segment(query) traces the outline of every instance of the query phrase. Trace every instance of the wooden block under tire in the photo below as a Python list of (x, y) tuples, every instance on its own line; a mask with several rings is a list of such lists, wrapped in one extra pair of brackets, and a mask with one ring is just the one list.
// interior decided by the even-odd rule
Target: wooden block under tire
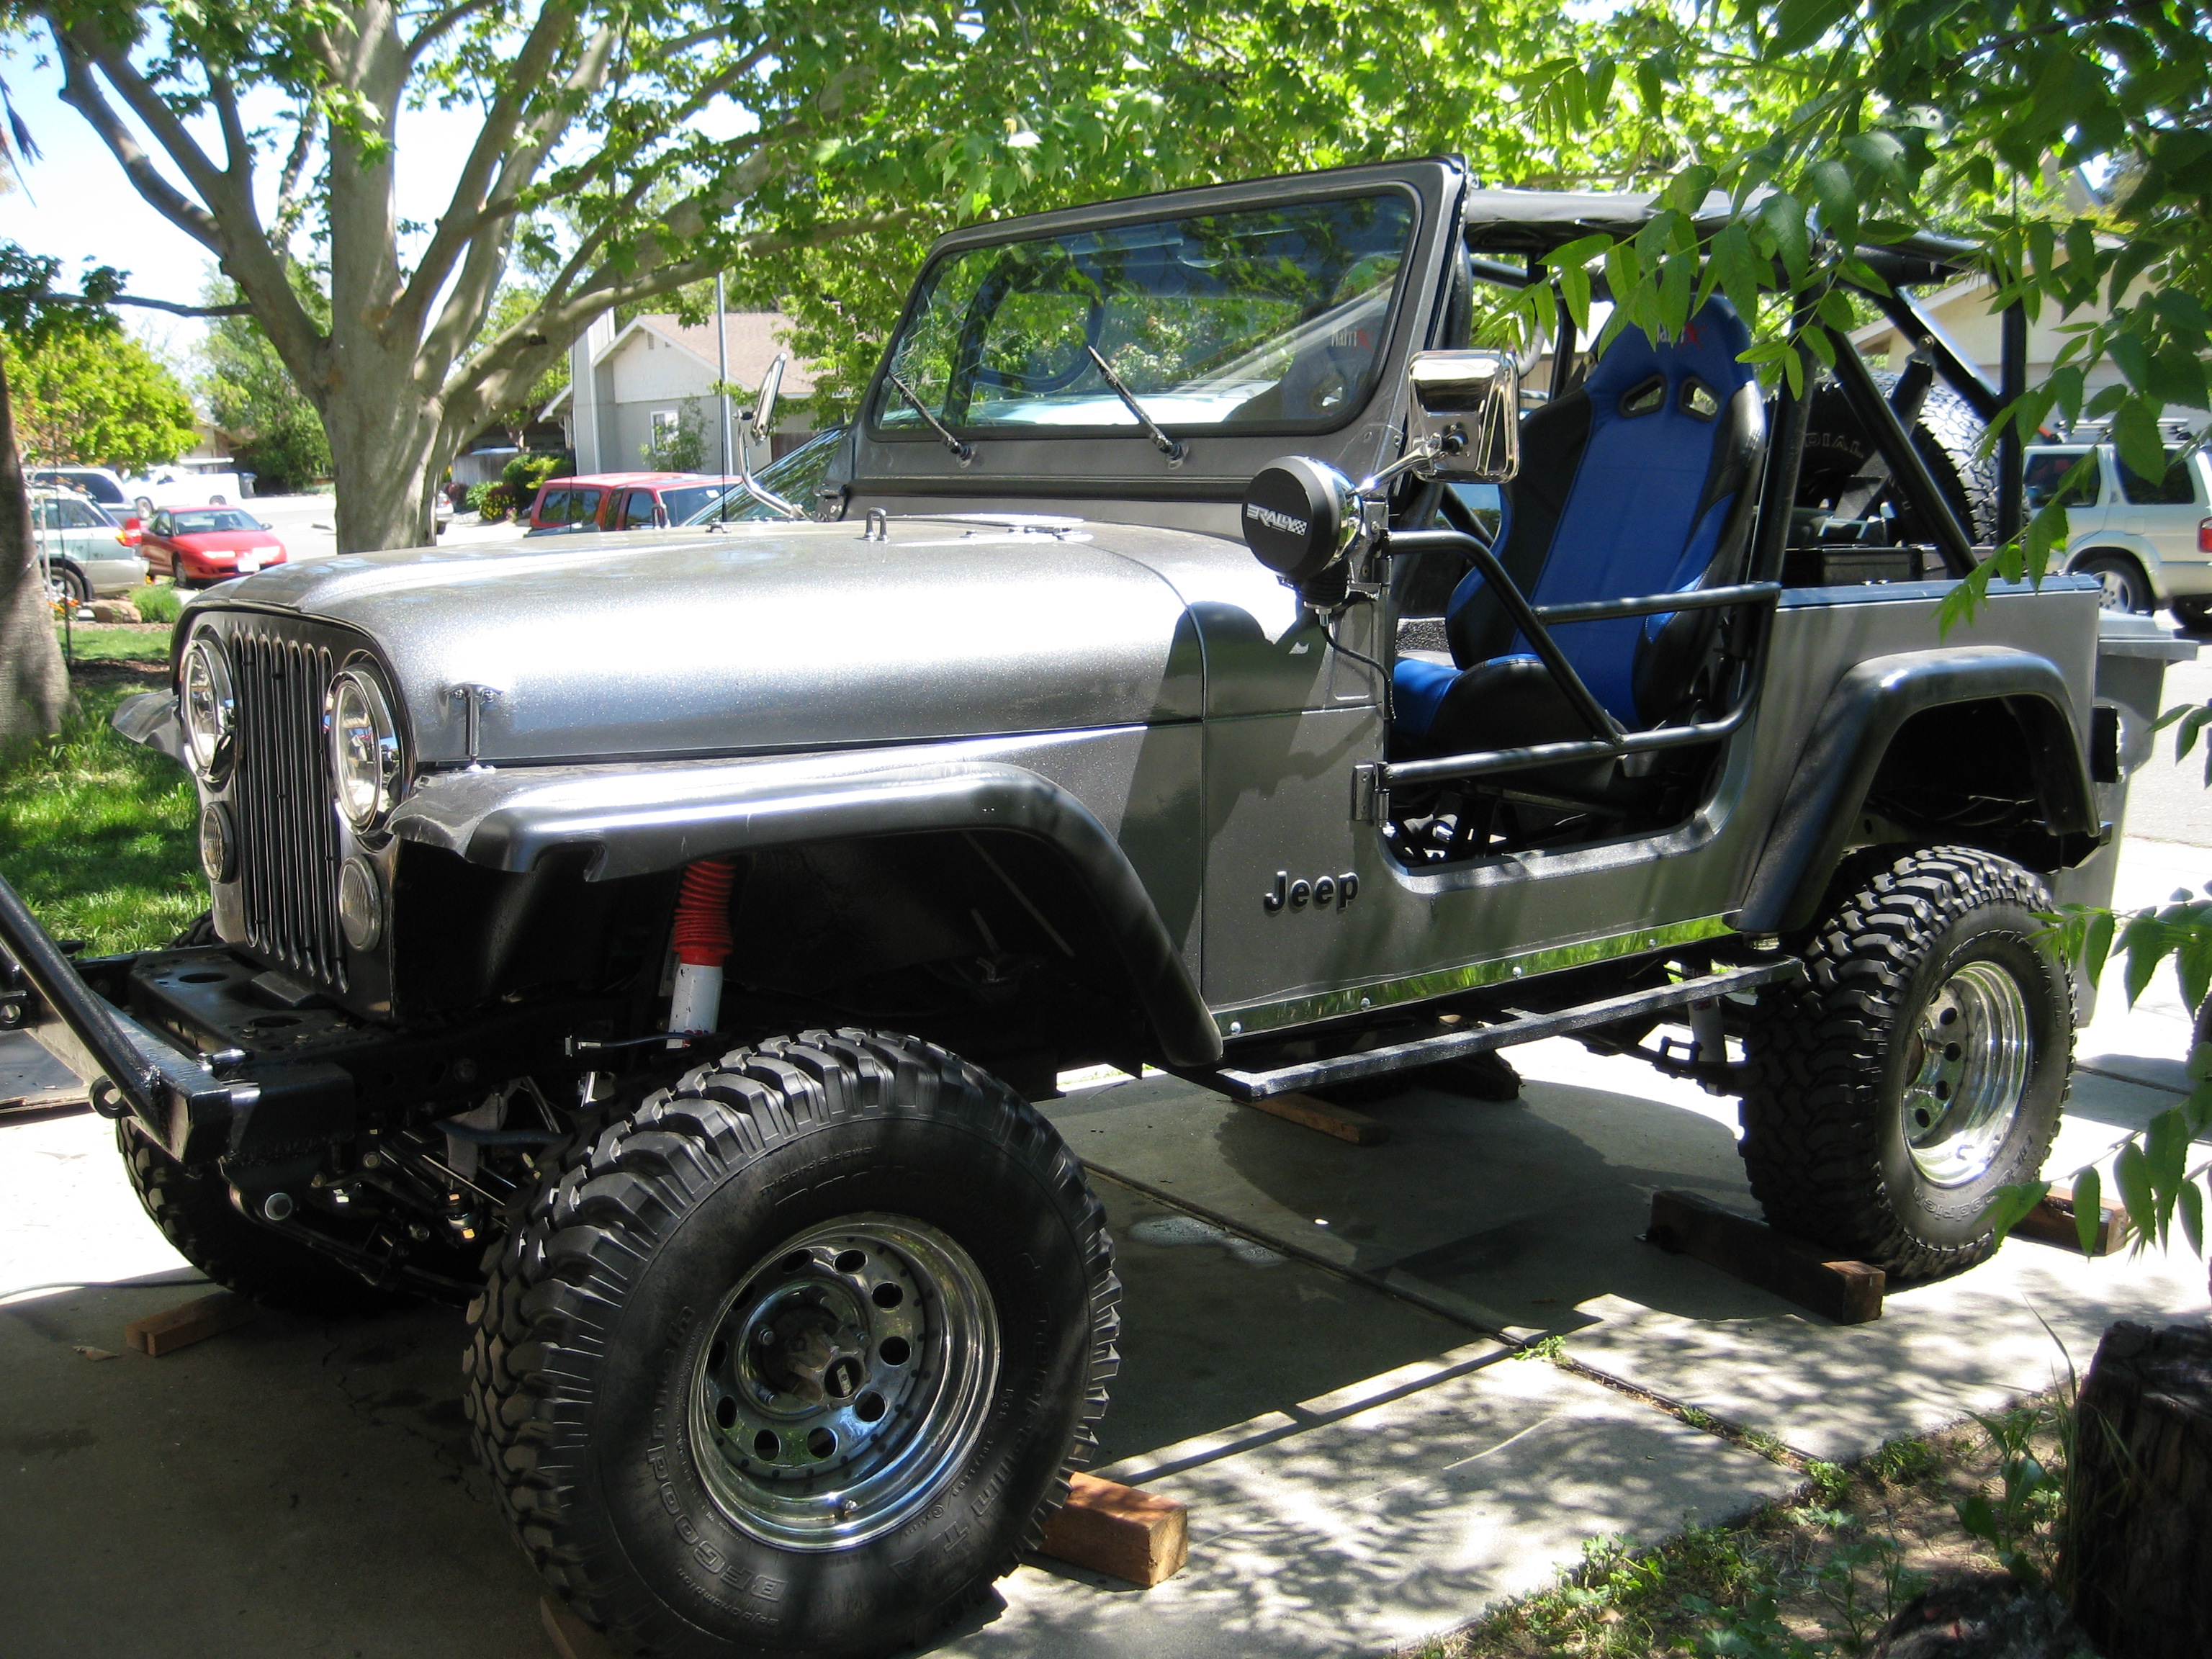
[(550, 1595), (541, 1596), (541, 1621), (556, 1659), (616, 1659), (616, 1651), (605, 1638), (583, 1623), (569, 1608)]
[(1186, 1562), (1188, 1548), (1187, 1509), (1175, 1500), (1079, 1473), (1072, 1475), (1070, 1498), (1046, 1526), (1042, 1553), (1080, 1566), (1150, 1589), (1176, 1574)]
[(1858, 1261), (1826, 1260), (1818, 1248), (1776, 1232), (1763, 1223), (1735, 1213), (1694, 1194), (1663, 1191), (1654, 1194), (1649, 1239), (1668, 1251), (1689, 1255), (1760, 1288), (1768, 1290), (1841, 1324), (1865, 1322), (1880, 1318), (1887, 1276), (1883, 1270)]
[[(2079, 1253), (2081, 1249), (2073, 1191), (2069, 1184), (2054, 1183), (2042, 1200), (2012, 1228), (2013, 1235), (2057, 1246)], [(2124, 1212), (2118, 1204), (2106, 1202), (2100, 1205), (2101, 1214), (2088, 1254), (2094, 1258), (2113, 1254), (2127, 1237), (2129, 1224)]]
[(249, 1322), (258, 1311), (252, 1303), (229, 1291), (222, 1291), (128, 1324), (124, 1334), (128, 1346), (153, 1358)]
[(1307, 1094), (1293, 1092), (1243, 1102), (1250, 1107), (1358, 1146), (1380, 1145), (1389, 1139), (1389, 1125), (1361, 1112), (1332, 1103)]

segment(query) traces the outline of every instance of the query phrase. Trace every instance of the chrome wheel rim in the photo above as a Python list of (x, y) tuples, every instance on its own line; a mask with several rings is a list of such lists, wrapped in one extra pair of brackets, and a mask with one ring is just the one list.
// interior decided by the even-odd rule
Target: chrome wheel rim
[(1933, 1184), (1952, 1188), (1984, 1175), (2009, 1137), (2021, 1105), (2034, 1053), (2027, 1000), (2013, 975), (1992, 961), (1967, 963), (1948, 980), (1924, 1009), (1907, 1054), (1908, 1077), (1899, 1103), (1905, 1140), (1915, 1166)]
[(690, 1413), (696, 1460), (704, 1484), (730, 1522), (758, 1540), (790, 1549), (850, 1548), (902, 1524), (933, 1502), (963, 1466), (981, 1433), (997, 1380), (1000, 1347), (996, 1309), (973, 1259), (944, 1231), (915, 1218), (867, 1212), (840, 1218), (788, 1238), (752, 1270), (721, 1304), (694, 1366)]

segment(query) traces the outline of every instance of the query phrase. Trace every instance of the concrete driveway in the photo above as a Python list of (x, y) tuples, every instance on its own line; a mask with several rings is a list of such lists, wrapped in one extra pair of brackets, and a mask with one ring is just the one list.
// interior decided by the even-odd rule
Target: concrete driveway
[[(1729, 1102), (1557, 1042), (1515, 1051), (1528, 1086), (1509, 1105), (1411, 1090), (1370, 1109), (1392, 1126), (1388, 1145), (1358, 1148), (1160, 1077), (1074, 1087), (1046, 1109), (1095, 1172), (1126, 1280), (1124, 1365), (1102, 1434), (1103, 1472), (1191, 1504), (1191, 1564), (1149, 1593), (1048, 1564), (1023, 1567), (939, 1649), (964, 1656), (1335, 1655), (1389, 1651), (1462, 1624), (1498, 1600), (1540, 1585), (1600, 1535), (1647, 1540), (1740, 1515), (1799, 1484), (1795, 1458), (1846, 1458), (2049, 1385), (2117, 1317), (2162, 1321), (2204, 1310), (2203, 1264), (2156, 1255), (2092, 1261), (2024, 1241), (1960, 1279), (1893, 1294), (1877, 1324), (1838, 1328), (1699, 1263), (1638, 1243), (1654, 1189), (1687, 1188), (1749, 1212)], [(537, 1580), (507, 1538), (468, 1450), (457, 1399), (460, 1316), (429, 1309), (345, 1325), (273, 1316), (159, 1361), (121, 1352), (124, 1323), (199, 1293), (125, 1187), (106, 1124), (73, 1114), (0, 1127), (0, 1568), (10, 1655), (286, 1653), (298, 1659), (441, 1659), (543, 1653)], [(2154, 990), (2135, 1012), (2109, 995), (2087, 1031), (2054, 1172), (2069, 1171), (2172, 1102), (2182, 1015)], [(2147, 902), (2209, 874), (2202, 847), (2143, 838), (2126, 844), (2121, 901)], [(1566, 1364), (1515, 1357), (1498, 1334), (1561, 1334)], [(1729, 1427), (1772, 1437), (1776, 1456), (1747, 1450)]]

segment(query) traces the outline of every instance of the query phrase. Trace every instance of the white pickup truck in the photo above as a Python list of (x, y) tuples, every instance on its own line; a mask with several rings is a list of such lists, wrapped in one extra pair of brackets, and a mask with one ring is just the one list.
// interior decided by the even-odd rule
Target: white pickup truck
[(227, 461), (188, 459), (149, 470), (147, 474), (122, 480), (120, 484), (131, 508), (142, 518), (158, 507), (228, 505), (245, 497), (239, 473), (227, 469)]

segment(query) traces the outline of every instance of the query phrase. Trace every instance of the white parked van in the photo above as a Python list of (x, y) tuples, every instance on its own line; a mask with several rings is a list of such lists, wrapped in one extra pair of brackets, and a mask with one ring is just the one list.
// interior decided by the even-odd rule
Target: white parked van
[(143, 518), (158, 507), (175, 507), (232, 504), (244, 496), (239, 475), (221, 460), (198, 461), (187, 460), (149, 470), (145, 475), (124, 480), (121, 484), (133, 510)]
[(2129, 469), (2109, 442), (2031, 446), (2027, 453), (2025, 477), (2027, 504), (2032, 511), (2047, 502), (2063, 478), (2086, 453), (2094, 451), (2094, 476), (2076, 493), (2069, 508), (2064, 569), (2100, 578), (2106, 609), (2146, 613), (2170, 605), (2177, 621), (2195, 629), (2212, 626), (2212, 454), (2170, 449), (2165, 475), (2147, 480)]

